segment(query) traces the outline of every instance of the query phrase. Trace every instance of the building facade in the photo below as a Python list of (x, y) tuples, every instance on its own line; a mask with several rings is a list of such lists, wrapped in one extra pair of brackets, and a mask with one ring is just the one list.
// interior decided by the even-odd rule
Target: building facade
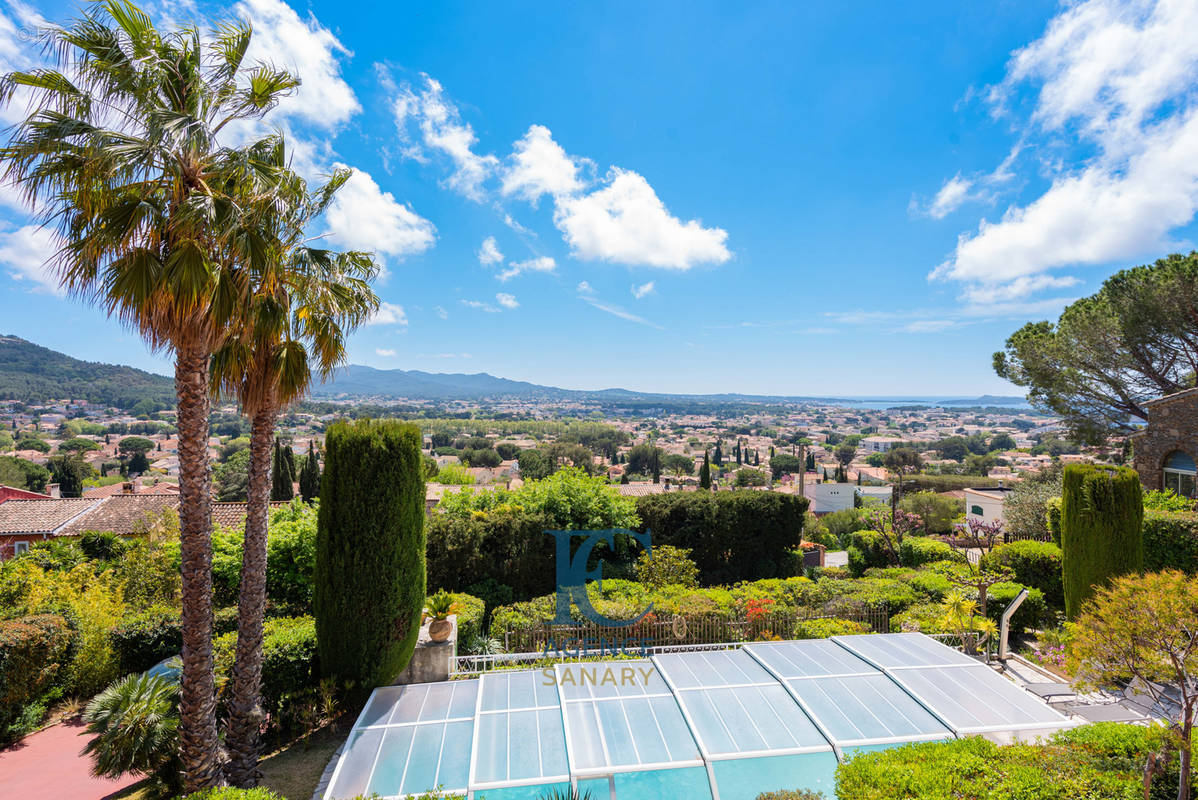
[(1192, 498), (1197, 496), (1198, 456), (1198, 389), (1188, 389), (1144, 403), (1148, 416), (1147, 426), (1132, 436), (1134, 447), (1134, 466), (1147, 490), (1171, 489), (1179, 495)]

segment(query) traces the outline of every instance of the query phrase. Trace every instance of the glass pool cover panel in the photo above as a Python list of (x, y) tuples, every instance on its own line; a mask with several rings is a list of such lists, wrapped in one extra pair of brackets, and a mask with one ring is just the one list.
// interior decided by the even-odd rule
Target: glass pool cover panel
[(744, 648), (774, 672), (835, 745), (842, 748), (870, 744), (894, 743), (951, 737), (951, 732), (924, 706), (879, 669), (863, 660), (832, 640), (805, 640), (779, 643), (755, 643)]
[(1071, 721), (982, 664), (922, 634), (887, 634), (789, 642), (752, 643), (739, 650), (662, 654), (646, 660), (560, 663), (551, 670), (497, 671), (480, 679), (376, 688), (352, 729), (324, 798), (331, 800), (374, 794), (389, 798), (440, 791), (506, 800), (539, 796), (546, 789), (576, 785), (605, 800), (613, 790), (619, 800), (679, 796), (753, 800), (761, 791), (803, 787), (832, 795), (836, 760), (861, 750), (960, 735), (1049, 730), (1069, 726)]
[(949, 724), (960, 735), (998, 731), (1016, 731), (1024, 729), (1065, 727), (1068, 719), (1038, 699), (985, 666), (976, 663), (971, 666), (895, 670), (891, 675)]
[(327, 798), (350, 798), (360, 795), (376, 794), (387, 797), (421, 793), (441, 787), (448, 791), (466, 791), (468, 781), (475, 711), (480, 681), (470, 680), (405, 686), (382, 687), (374, 692), (355, 724), (326, 794)]
[(500, 787), (517, 785), (531, 787), (556, 785), (569, 780), (569, 775), (559, 696), (555, 682), (538, 671), (505, 671), (486, 674), (481, 679), (477, 726), (477, 740), (469, 788), (491, 795)]
[(976, 660), (921, 633), (899, 633), (895, 634), (868, 634), (852, 636), (835, 637), (832, 641), (848, 649), (882, 670), (959, 665), (972, 666), (979, 664)]

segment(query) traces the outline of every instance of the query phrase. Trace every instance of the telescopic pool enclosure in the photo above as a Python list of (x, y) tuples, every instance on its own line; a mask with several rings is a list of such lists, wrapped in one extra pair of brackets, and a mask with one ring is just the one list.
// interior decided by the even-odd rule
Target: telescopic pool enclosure
[(644, 800), (673, 797), (752, 800), (764, 790), (809, 789), (833, 798), (836, 764), (854, 753), (916, 742), (979, 735), (1001, 742), (1047, 734), (1077, 724), (979, 662), (920, 633), (901, 633), (751, 644), (735, 649), (659, 654), (644, 660), (560, 663), (548, 669), (496, 671), (477, 679), (376, 688), (355, 724), (324, 796), (328, 800), (375, 794), (391, 799), (437, 791), (465, 795), (474, 800), (535, 800), (553, 789), (589, 793), (594, 800)]

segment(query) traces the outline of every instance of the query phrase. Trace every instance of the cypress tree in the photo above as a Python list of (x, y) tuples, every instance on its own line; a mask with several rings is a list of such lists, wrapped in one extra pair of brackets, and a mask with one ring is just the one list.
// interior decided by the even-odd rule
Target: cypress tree
[(703, 463), (700, 469), (699, 478), (699, 488), (707, 490), (711, 488), (711, 478), (709, 458), (707, 451), (705, 451)]
[(272, 460), (272, 478), (271, 501), (289, 501), (294, 498), (293, 473), (280, 442), (276, 439)]
[(742, 452), (740, 442), (738, 441), (734, 448), (734, 452), (735, 458), (737, 465), (742, 465)]
[(760, 466), (759, 450), (754, 450), (754, 457), (753, 466)]
[(721, 441), (717, 440), (714, 450), (712, 461), (717, 466), (722, 465), (722, 454)]
[(816, 467), (815, 459), (813, 453), (809, 452), (806, 458), (806, 463), (805, 467), (807, 471), (814, 471)]
[(1143, 516), (1142, 487), (1137, 473), (1131, 468), (1079, 464), (1067, 466), (1063, 474), (1061, 512), (1062, 571), (1067, 616), (1074, 620), (1096, 588), (1103, 586), (1113, 577), (1142, 570), (1143, 564), (1142, 520)]
[(421, 433), (417, 426), (395, 420), (359, 420), (332, 424), (326, 436), (324, 470), (320, 491), (313, 600), (321, 673), (340, 682), (351, 681), (360, 699), (377, 685), (390, 684), (408, 664), (419, 634), (426, 592), (424, 513), (425, 489), (421, 459)]
[(308, 453), (299, 476), (299, 486), (302, 499), (309, 504), (319, 496), (320, 482), (320, 470), (318, 458), (312, 441), (310, 441)]
[(289, 479), (288, 483), (289, 487), (298, 477), (298, 471), (296, 465), (295, 456), (292, 447), (286, 444), (283, 448), (282, 453), (287, 466)]

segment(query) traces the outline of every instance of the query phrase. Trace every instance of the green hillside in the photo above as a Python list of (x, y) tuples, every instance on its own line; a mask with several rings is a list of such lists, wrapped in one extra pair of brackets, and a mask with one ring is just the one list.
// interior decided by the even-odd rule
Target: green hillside
[(157, 408), (168, 408), (173, 405), (175, 398), (173, 381), (169, 378), (129, 367), (82, 361), (13, 336), (0, 335), (0, 399), (34, 403), (65, 399), (79, 399), (129, 410), (142, 400), (147, 400)]

